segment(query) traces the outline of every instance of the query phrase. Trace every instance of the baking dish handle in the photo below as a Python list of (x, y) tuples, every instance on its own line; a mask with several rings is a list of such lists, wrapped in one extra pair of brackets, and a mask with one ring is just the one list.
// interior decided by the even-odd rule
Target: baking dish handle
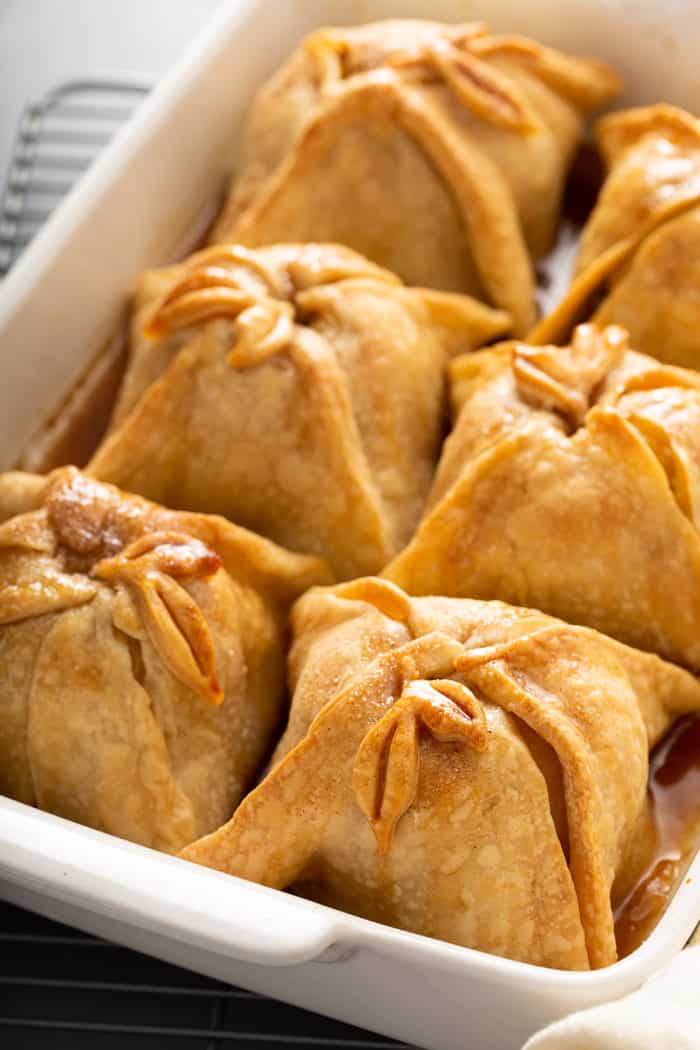
[(197, 866), (34, 809), (0, 797), (0, 878), (21, 888), (22, 902), (40, 911), (43, 897), (77, 909), (88, 930), (90, 913), (109, 919), (111, 923), (135, 927), (243, 962), (265, 965), (292, 965), (317, 960), (330, 961), (343, 955), (331, 949), (340, 935), (336, 913), (314, 903)]

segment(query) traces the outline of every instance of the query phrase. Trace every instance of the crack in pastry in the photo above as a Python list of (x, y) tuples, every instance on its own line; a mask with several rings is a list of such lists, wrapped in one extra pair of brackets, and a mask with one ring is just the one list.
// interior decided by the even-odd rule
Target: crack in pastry
[(617, 327), (579, 326), (568, 347), (534, 347), (506, 344), (455, 360), (450, 368), (456, 425), (443, 450), (425, 517), (411, 542), (386, 569), (383, 575), (410, 593), (499, 599), (537, 608), (570, 622), (584, 624), (697, 670), (700, 666), (700, 384), (696, 373), (669, 366), (628, 349), (626, 333)]
[(598, 123), (597, 138), (608, 172), (597, 203), (583, 230), (573, 283), (560, 305), (538, 324), (527, 340), (534, 343), (565, 341), (575, 323), (589, 319), (600, 325), (619, 324), (627, 328), (635, 348), (665, 362), (693, 368), (700, 368), (699, 312), (697, 290), (700, 280), (697, 263), (700, 247), (700, 122), (689, 114), (665, 103), (611, 114)]
[(651, 856), (636, 848), (636, 831), (650, 816), (647, 792), (648, 753), (682, 714), (700, 709), (700, 685), (693, 674), (585, 628), (572, 626), (535, 611), (492, 602), (438, 597), (408, 598), (417, 637), (411, 638), (374, 604), (379, 581), (364, 580), (354, 587), (314, 588), (293, 608), (292, 715), (267, 775), (225, 826), (182, 851), (186, 859), (244, 878), (296, 892), (377, 921), (529, 963), (573, 970), (599, 968), (617, 961), (612, 901), (613, 887), (634, 881)]
[(268, 748), (283, 706), (286, 613), (291, 601), (311, 583), (330, 579), (319, 560), (289, 553), (220, 519), (170, 511), (90, 478), (73, 468), (62, 468), (43, 480), (40, 488), (21, 482), (27, 511), (0, 524), (0, 792), (68, 818), (171, 853), (229, 817)]
[(339, 580), (380, 569), (411, 535), (422, 509), (439, 451), (446, 407), (445, 367), (453, 353), (480, 345), (508, 331), (508, 317), (464, 296), (407, 288), (394, 276), (341, 245), (277, 245), (252, 251), (236, 245), (209, 247), (181, 264), (142, 276), (133, 325), (130, 359), (111, 429), (87, 468), (96, 477), (170, 506), (222, 515), (295, 550), (325, 557)]
[(307, 38), (257, 95), (243, 144), (240, 169), (213, 237), (257, 246), (284, 239), (333, 241), (346, 244), (400, 275), (407, 283), (472, 294), (510, 313), (516, 335), (524, 335), (535, 321), (533, 261), (545, 255), (553, 241), (564, 180), (588, 113), (610, 101), (620, 88), (616, 75), (603, 63), (567, 55), (525, 39), (493, 36), (483, 24), (452, 26), (428, 21), (398, 20), (360, 26), (322, 29)]

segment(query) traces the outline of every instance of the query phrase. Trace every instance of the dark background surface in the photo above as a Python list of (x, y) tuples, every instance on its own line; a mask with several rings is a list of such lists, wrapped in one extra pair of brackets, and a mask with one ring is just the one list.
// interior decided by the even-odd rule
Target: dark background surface
[(68, 928), (0, 901), (0, 1049), (5, 1050), (224, 1050), (229, 1047), (275, 1050), (315, 1046), (351, 1050), (400, 1047), (394, 1042), (326, 1018), (231, 987)]

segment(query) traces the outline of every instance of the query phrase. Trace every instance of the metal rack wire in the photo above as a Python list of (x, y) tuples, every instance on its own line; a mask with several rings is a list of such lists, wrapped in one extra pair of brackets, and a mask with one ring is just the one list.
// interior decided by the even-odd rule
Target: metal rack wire
[(73, 930), (6, 904), (0, 904), (0, 1046), (7, 1050), (91, 1050), (98, 1045), (103, 1050), (216, 1050), (234, 1047), (274, 1050), (313, 1046), (346, 1050), (383, 1050), (401, 1045), (305, 1011), (214, 981)]
[[(0, 1047), (4, 1050), (136, 1050), (222, 1050), (232, 1046), (260, 1050), (313, 1047), (376, 1050), (400, 1045), (329, 1019), (210, 980), (0, 903)], [(65, 84), (26, 108), (20, 122), (14, 155), (0, 207), (0, 278), (7, 271), (67, 191), (141, 101), (151, 85), (138, 77), (111, 79), (86, 79)]]
[(12, 160), (0, 209), (0, 277), (7, 271), (62, 198), (131, 114), (150, 88), (150, 82), (141, 77), (122, 76), (113, 79), (87, 78), (66, 83), (26, 107), (20, 121)]

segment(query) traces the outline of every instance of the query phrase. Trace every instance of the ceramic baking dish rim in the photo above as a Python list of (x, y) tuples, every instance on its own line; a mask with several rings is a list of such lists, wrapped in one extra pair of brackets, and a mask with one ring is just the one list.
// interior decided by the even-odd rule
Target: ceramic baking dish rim
[[(34, 880), (50, 898), (77, 901), (75, 885), (94, 878), (96, 872), (78, 864), (68, 865), (59, 848), (51, 857), (41, 846), (55, 841), (49, 829), (68, 840), (72, 830), (94, 838), (95, 849), (106, 857), (118, 848), (136, 852), (144, 864), (172, 872), (173, 864), (194, 887), (212, 887), (222, 879), (251, 901), (273, 901), (268, 922), (283, 915), (303, 916), (309, 927), (302, 947), (291, 942), (274, 945), (268, 931), (260, 929), (261, 943), (257, 946), (226, 939), (227, 929), (210, 930), (209, 950), (245, 961), (284, 966), (334, 956), (367, 945), (382, 955), (397, 957), (416, 952), (436, 968), (493, 974), (506, 983), (592, 992), (614, 985), (629, 988), (640, 983), (682, 946), (692, 924), (688, 916), (700, 921), (700, 898), (695, 888), (700, 878), (700, 854), (695, 859), (665, 913), (648, 939), (632, 955), (608, 968), (590, 973), (571, 973), (532, 966), (388, 927), (276, 891), (210, 872), (52, 816), (0, 798), (0, 874), (17, 883)], [(128, 167), (135, 153), (145, 145), (161, 120), (179, 104), (203, 68), (224, 45), (223, 41), (259, 7), (259, 0), (240, 0), (221, 4), (190, 48), (57, 210), (0, 286), (0, 329), (31, 296), (43, 276), (62, 254), (85, 215)], [(184, 941), (196, 931), (173, 918), (158, 922), (134, 901), (117, 906), (104, 887), (96, 883), (88, 899), (94, 909), (121, 917), (122, 922), (140, 920), (146, 929), (164, 930)], [(123, 892), (128, 884), (112, 879), (114, 889)], [(197, 917), (196, 909), (188, 918), (191, 925)], [(41, 833), (31, 842), (32, 829)], [(56, 871), (52, 876), (49, 863), (53, 860)]]

